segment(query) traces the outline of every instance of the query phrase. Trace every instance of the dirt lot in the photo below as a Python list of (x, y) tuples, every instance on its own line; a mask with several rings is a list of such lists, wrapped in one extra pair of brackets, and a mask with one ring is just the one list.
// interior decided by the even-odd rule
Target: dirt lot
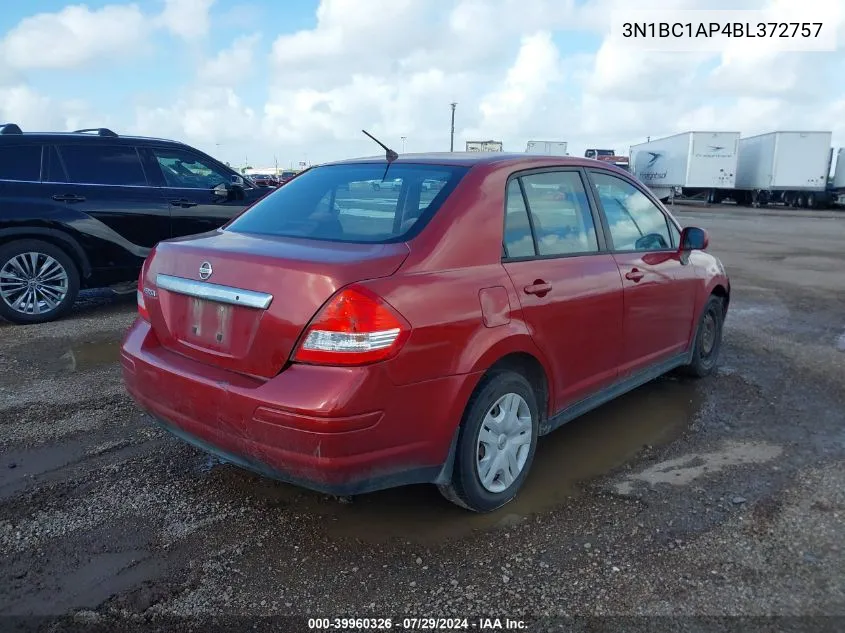
[[(540, 617), (738, 615), (819, 616), (790, 622), (810, 630), (845, 630), (845, 621), (820, 618), (845, 614), (845, 239), (845, 215), (834, 213), (675, 208), (683, 223), (709, 228), (713, 252), (722, 257), (734, 285), (720, 372), (700, 382), (663, 378), (566, 426), (541, 442), (528, 487), (514, 503), (489, 516), (468, 515), (425, 486), (371, 494), (348, 503), (260, 478), (214, 460), (157, 429), (123, 392), (117, 359), (119, 339), (134, 317), (134, 299), (93, 295), (80, 302), (70, 318), (43, 327), (0, 327), (0, 614), (30, 618), (0, 620), (0, 629), (46, 623), (31, 616), (67, 616), (49, 630), (72, 630), (100, 623), (115, 631), (133, 625), (185, 626), (204, 616), (244, 615), (237, 628), (251, 628), (259, 616), (486, 616), (531, 621)], [(308, 630), (306, 624), (274, 619), (278, 630)], [(548, 621), (523, 630), (558, 630)], [(627, 620), (626, 631), (638, 623), (669, 620)]]

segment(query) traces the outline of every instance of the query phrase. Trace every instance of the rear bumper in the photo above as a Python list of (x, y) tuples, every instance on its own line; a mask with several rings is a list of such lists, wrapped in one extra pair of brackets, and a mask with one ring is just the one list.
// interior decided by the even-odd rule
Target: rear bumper
[(440, 481), (449, 476), (451, 450), (460, 418), (478, 376), (462, 375), (403, 386), (394, 385), (381, 365), (347, 368), (293, 365), (277, 376), (264, 382), (200, 363), (162, 348), (148, 323), (138, 319), (125, 337), (121, 354), (122, 373), (128, 392), (140, 405), (174, 435), (225, 460), (270, 477), (329, 494), (352, 495), (400, 485)]

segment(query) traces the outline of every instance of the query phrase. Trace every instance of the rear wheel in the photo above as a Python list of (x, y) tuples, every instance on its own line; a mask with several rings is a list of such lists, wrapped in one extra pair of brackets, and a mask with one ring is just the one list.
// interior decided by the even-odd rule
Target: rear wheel
[(487, 512), (497, 509), (513, 499), (523, 485), (534, 458), (539, 428), (539, 411), (534, 390), (525, 377), (513, 371), (506, 370), (488, 375), (468, 404), (460, 431), (451, 483), (439, 487), (441, 492), (449, 500), (472, 511)]
[(699, 378), (710, 375), (716, 366), (721, 346), (724, 317), (724, 304), (720, 297), (712, 295), (705, 306), (694, 338), (691, 362), (683, 368), (684, 373), (690, 376)]
[(46, 322), (59, 318), (72, 307), (79, 290), (79, 275), (73, 260), (58, 247), (40, 240), (20, 240), (3, 245), (0, 249), (0, 316), (16, 324), (30, 324)]

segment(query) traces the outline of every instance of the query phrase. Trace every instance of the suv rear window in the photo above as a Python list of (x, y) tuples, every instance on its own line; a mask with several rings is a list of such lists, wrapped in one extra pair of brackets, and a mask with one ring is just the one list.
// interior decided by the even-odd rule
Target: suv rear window
[(42, 150), (41, 145), (5, 145), (0, 145), (0, 180), (11, 180), (33, 182), (41, 181), (41, 158)]
[(312, 168), (261, 200), (231, 223), (226, 229), (235, 232), (347, 242), (383, 243), (401, 241), (419, 232), (450, 194), (469, 168), (461, 166), (393, 163), (385, 176), (385, 163), (330, 165)]

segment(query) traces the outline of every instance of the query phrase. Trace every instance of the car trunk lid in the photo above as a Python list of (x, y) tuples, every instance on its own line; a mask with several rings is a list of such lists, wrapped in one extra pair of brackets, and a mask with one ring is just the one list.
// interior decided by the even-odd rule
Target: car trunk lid
[(396, 271), (410, 252), (405, 243), (379, 244), (358, 244), (248, 235), (224, 230), (206, 235), (160, 243), (146, 268), (143, 283), (146, 295), (153, 290), (156, 298), (146, 302), (152, 325), (161, 344), (166, 348), (195, 360), (253, 376), (269, 378), (282, 370), (303, 330), (323, 304), (340, 288), (356, 281), (388, 276)]

